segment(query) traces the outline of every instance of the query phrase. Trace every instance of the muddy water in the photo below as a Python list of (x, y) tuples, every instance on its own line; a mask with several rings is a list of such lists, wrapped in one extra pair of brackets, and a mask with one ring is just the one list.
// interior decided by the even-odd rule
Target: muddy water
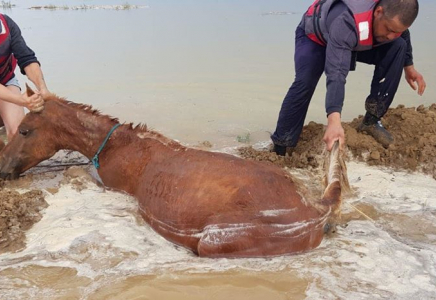
[[(115, 280), (110, 286), (103, 287), (88, 295), (87, 299), (175, 299), (186, 300), (191, 299), (196, 300), (205, 299), (206, 296), (212, 299), (253, 299), (257, 300), (268, 299), (304, 299), (304, 292), (308, 284), (306, 280), (300, 278), (290, 272), (282, 275), (264, 273), (260, 278), (257, 273), (243, 272), (224, 272), (220, 274), (211, 275), (205, 274), (199, 275), (195, 274), (177, 273), (169, 275), (150, 275), (134, 276), (124, 279)], [(51, 289), (55, 292), (44, 296), (53, 299), (81, 299), (80, 287), (84, 285), (92, 285), (90, 279), (78, 277), (76, 271), (68, 268), (50, 268), (28, 267), (21, 270), (20, 279), (36, 278), (31, 283), (36, 288)], [(2, 276), (10, 276), (6, 270)], [(31, 293), (21, 295), (28, 298)]]
[[(380, 169), (352, 162), (348, 164), (351, 183), (357, 194), (343, 203), (343, 222), (338, 228), (338, 233), (325, 238), (320, 247), (306, 254), (265, 259), (210, 259), (198, 258), (188, 251), (169, 243), (151, 230), (138, 215), (136, 201), (129, 196), (106, 190), (88, 176), (90, 170), (78, 169), (64, 173), (32, 175), (32, 180), (23, 179), (8, 186), (21, 191), (42, 186), (45, 193), (45, 199), (49, 206), (43, 211), (43, 218), (26, 233), (26, 245), (19, 252), (0, 254), (0, 279), (1, 299), (226, 299), (372, 299), (376, 297), (382, 299), (433, 299), (436, 292), (436, 203), (435, 198), (436, 184), (433, 178), (423, 175)], [(319, 178), (302, 171), (292, 173), (303, 181), (316, 182)]]
[[(430, 176), (369, 167), (360, 163), (349, 163), (350, 182), (357, 191), (356, 197), (346, 199), (343, 206), (344, 222), (337, 234), (325, 239), (319, 248), (307, 254), (266, 259), (230, 260), (199, 259), (188, 251), (170, 244), (147, 227), (138, 215), (135, 200), (125, 195), (104, 189), (87, 175), (93, 169), (66, 174), (60, 171), (27, 177), (6, 187), (21, 191), (43, 189), (48, 206), (43, 212), (43, 218), (26, 233), (25, 246), (16, 252), (0, 254), (0, 299), (375, 299), (436, 299), (436, 183)], [(124, 120), (147, 123), (164, 134), (192, 145), (208, 140), (216, 150), (227, 151), (227, 146), (239, 145), (237, 136), (249, 134), (250, 143), (268, 141), (268, 131), (273, 130), (282, 98), (292, 80), (293, 31), (309, 1), (208, 1), (147, 1), (148, 9), (125, 11), (29, 11), (27, 7), (40, 4), (76, 5), (75, 1), (51, 1), (47, 3), (32, 0), (15, 2), (18, 7), (6, 12), (18, 22), (28, 43), (37, 52), (51, 90), (71, 100), (88, 103)], [(433, 76), (435, 41), (429, 38), (436, 9), (432, 1), (421, 1), (422, 13), (412, 30), (417, 68), (426, 76), (429, 88), (425, 96), (418, 99), (403, 82), (396, 101), (407, 105), (430, 104), (436, 99)], [(348, 120), (362, 112), (372, 69), (359, 65), (359, 71), (350, 75), (344, 118)], [(307, 119), (324, 122), (323, 86), (321, 82)], [(302, 181), (320, 187), (317, 173), (297, 172)], [(112, 1), (83, 1), (87, 4), (121, 4)], [(265, 14), (269, 12), (286, 12), (286, 14)]]
[[(252, 142), (264, 141), (274, 129), (282, 100), (294, 78), (293, 61), (294, 30), (312, 0), (274, 0), (208, 1), (194, 0), (180, 1), (172, 0), (128, 1), (132, 4), (146, 5), (150, 8), (123, 11), (109, 10), (62, 11), (28, 10), (31, 5), (78, 5), (77, 1), (16, 0), (17, 7), (5, 12), (20, 24), (24, 36), (41, 61), (47, 82), (52, 91), (71, 100), (92, 104), (109, 114), (119, 117), (124, 121), (143, 122), (171, 137), (192, 145), (208, 139), (217, 148), (237, 145), (237, 136), (249, 134)], [(429, 89), (423, 97), (417, 96), (403, 79), (394, 105), (401, 103), (409, 106), (434, 103), (436, 79), (432, 72), (436, 66), (433, 56), (436, 46), (432, 31), (436, 9), (434, 1), (422, 0), (420, 17), (411, 28), (416, 68), (427, 78)], [(369, 90), (372, 68), (359, 63), (357, 72), (352, 72), (347, 80), (347, 91), (343, 117), (347, 121), (364, 112), (364, 100)], [(325, 123), (325, 82), (323, 78), (312, 101), (307, 120)], [(119, 4), (116, 0), (84, 0), (80, 4), (98, 5)]]

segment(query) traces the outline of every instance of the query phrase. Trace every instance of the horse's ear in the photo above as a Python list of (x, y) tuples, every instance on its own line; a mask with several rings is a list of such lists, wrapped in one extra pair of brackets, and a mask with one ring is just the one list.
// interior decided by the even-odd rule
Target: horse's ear
[(31, 89), (27, 83), (26, 84), (26, 93), (28, 97), (29, 97), (35, 94), (35, 92)]

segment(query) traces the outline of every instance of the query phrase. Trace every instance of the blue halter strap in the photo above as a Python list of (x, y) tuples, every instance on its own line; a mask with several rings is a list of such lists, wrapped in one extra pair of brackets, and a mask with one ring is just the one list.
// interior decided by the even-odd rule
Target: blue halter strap
[(107, 135), (105, 139), (99, 148), (97, 152), (91, 160), (96, 169), (99, 169), (100, 165), (99, 164), (99, 159), (98, 157), (101, 152), (105, 146), (113, 132), (120, 126), (121, 126), (121, 124), (117, 124), (115, 125), (114, 125)]

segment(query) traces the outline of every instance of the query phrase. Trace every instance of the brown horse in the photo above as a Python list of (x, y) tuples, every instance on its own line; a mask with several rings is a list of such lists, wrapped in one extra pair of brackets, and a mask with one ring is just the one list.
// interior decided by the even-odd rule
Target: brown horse
[(76, 104), (54, 96), (46, 100), (44, 110), (39, 113), (28, 113), (19, 127), (19, 132), (1, 152), (0, 173), (2, 178), (13, 178), (63, 149), (75, 150), (92, 159), (103, 143), (104, 147), (99, 155), (100, 168), (98, 172), (104, 184), (108, 187), (127, 192), (137, 198), (141, 214), (154, 230), (170, 241), (190, 249), (199, 256), (210, 257), (262, 257), (302, 252), (317, 247), (323, 239), (325, 225), (334, 212), (339, 209), (341, 194), (340, 178), (342, 173), (337, 145), (332, 153), (327, 187), (322, 198), (316, 203), (310, 203), (301, 194), (286, 172), (280, 168), (270, 164), (244, 160), (228, 154), (210, 152), (187, 148), (143, 126), (133, 128), (131, 124), (124, 124), (117, 128), (104, 144), (107, 134), (118, 123), (117, 119), (102, 115), (87, 105)]

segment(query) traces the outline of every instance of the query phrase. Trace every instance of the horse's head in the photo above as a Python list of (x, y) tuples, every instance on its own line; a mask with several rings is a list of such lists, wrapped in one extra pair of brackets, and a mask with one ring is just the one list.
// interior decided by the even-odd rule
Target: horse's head
[[(0, 153), (0, 177), (4, 179), (15, 179), (22, 173), (40, 162), (53, 156), (58, 150), (55, 140), (52, 138), (59, 134), (53, 133), (56, 129), (53, 122), (63, 122), (54, 115), (53, 110), (55, 107), (55, 101), (46, 101), (44, 110), (37, 113), (28, 113), (19, 126), (17, 134), (11, 140)], [(28, 95), (32, 95), (33, 91), (29, 87), (27, 90)]]

